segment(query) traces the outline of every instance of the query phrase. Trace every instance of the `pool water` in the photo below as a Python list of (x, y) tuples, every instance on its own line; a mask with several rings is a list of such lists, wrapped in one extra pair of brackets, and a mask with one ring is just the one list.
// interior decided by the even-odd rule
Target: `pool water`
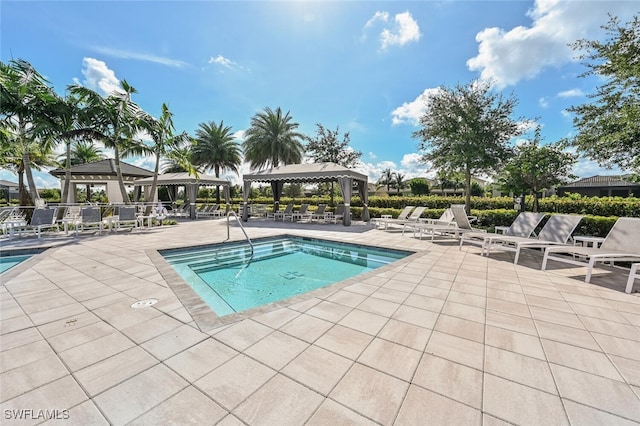
[(285, 236), (255, 240), (253, 257), (249, 245), (245, 242), (176, 250), (167, 250), (160, 252), (181, 276), (220, 317), (282, 300), (370, 271), (412, 254), (408, 251), (390, 250), (303, 237)]
[(31, 257), (31, 255), (13, 255), (9, 256), (0, 256), (0, 274), (6, 271)]

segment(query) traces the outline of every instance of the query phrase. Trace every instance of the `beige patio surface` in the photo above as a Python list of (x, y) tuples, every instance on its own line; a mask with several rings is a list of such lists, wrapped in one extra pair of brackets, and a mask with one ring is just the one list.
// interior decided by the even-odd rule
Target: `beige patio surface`
[[(513, 253), (492, 253), (490, 258), (480, 256), (478, 247), (464, 246), (461, 251), (453, 240), (430, 242), (360, 224), (347, 228), (340, 225), (274, 223), (270, 221), (249, 221), (247, 231), (252, 238), (286, 233), (416, 251), (414, 255), (383, 268), (285, 302), (233, 316), (217, 318), (162, 260), (156, 249), (222, 242), (227, 238), (226, 220), (206, 220), (159, 228), (99, 236), (24, 238), (1, 242), (3, 250), (35, 244), (61, 244), (35, 256), (0, 276), (0, 410), (3, 424), (37, 424), (53, 413), (66, 418), (64, 425), (122, 424), (327, 425), (355, 424), (414, 425), (461, 424), (468, 425), (533, 424), (537, 425), (634, 424), (640, 422), (640, 296), (623, 292), (627, 276), (623, 269), (598, 268), (590, 285), (583, 282), (586, 269), (552, 262), (548, 271), (540, 271), (541, 253), (525, 252), (519, 265), (512, 265)], [(133, 302), (153, 298), (160, 301), (152, 306), (133, 310)], [(242, 240), (241, 230), (232, 225), (231, 240)]]

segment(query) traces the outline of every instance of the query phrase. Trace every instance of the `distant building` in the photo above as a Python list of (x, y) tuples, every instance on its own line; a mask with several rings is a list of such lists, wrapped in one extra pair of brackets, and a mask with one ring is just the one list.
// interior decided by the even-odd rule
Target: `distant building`
[(18, 184), (13, 182), (4, 180), (0, 180), (0, 196), (8, 203), (13, 199), (19, 199), (19, 189)]
[(625, 180), (625, 176), (601, 176), (597, 175), (592, 177), (584, 178), (566, 185), (557, 187), (556, 190), (558, 196), (563, 196), (569, 193), (576, 193), (585, 196), (612, 197), (640, 197), (640, 183), (630, 182)]

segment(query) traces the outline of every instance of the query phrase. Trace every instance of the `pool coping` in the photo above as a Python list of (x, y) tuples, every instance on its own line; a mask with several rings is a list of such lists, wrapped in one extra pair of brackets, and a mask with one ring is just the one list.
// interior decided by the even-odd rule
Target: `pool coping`
[[(400, 250), (396, 247), (377, 245), (371, 245), (359, 243), (346, 243), (365, 247), (398, 251), (410, 251), (412, 254), (383, 266), (334, 283), (327, 286), (254, 308), (221, 317), (208, 305), (164, 258), (160, 252), (164, 250), (180, 250), (204, 245), (151, 249), (145, 250), (146, 253), (173, 292), (191, 316), (200, 330), (204, 332), (210, 332), (219, 328), (251, 317), (269, 312), (279, 308), (294, 305), (315, 298), (324, 300), (337, 291), (365, 279), (370, 275), (376, 275), (403, 265), (424, 254), (427, 250)], [(281, 237), (300, 237), (299, 235), (285, 233), (272, 235), (264, 238)], [(312, 238), (336, 243), (345, 244), (346, 242), (328, 238)], [(233, 239), (223, 243), (235, 243), (245, 241), (242, 239)]]

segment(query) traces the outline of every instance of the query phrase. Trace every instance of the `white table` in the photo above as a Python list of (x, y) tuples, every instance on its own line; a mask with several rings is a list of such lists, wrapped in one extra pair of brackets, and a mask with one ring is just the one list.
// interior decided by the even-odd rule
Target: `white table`
[(505, 234), (506, 232), (510, 227), (508, 226), (495, 226), (495, 233), (501, 234)]
[(584, 246), (588, 246), (590, 245), (595, 248), (597, 248), (604, 242), (605, 238), (601, 237), (591, 236), (572, 236), (573, 240), (574, 246), (579, 242)]

